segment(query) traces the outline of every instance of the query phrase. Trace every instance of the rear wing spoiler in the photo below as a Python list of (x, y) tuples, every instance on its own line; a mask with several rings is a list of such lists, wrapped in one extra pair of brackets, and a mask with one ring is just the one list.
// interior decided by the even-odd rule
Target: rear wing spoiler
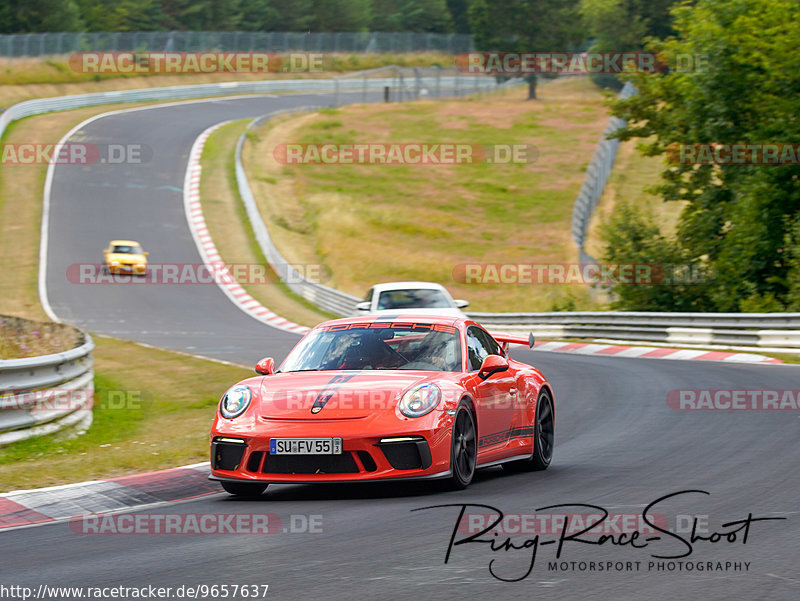
[(517, 336), (509, 334), (493, 334), (493, 338), (500, 343), (504, 351), (508, 353), (508, 346), (511, 344), (517, 344), (527, 346), (533, 349), (535, 342), (534, 336), (532, 332), (530, 332), (527, 338), (523, 336)]

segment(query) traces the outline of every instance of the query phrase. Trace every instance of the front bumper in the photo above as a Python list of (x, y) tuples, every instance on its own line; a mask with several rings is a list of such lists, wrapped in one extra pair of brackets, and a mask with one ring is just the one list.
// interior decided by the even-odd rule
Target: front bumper
[(115, 265), (111, 265), (107, 265), (109, 273), (114, 274), (129, 274), (142, 275), (146, 273), (146, 265), (123, 264)]
[[(449, 422), (433, 428), (388, 432), (376, 436), (349, 435), (335, 422), (281, 424), (278, 432), (273, 432), (272, 436), (244, 436), (240, 434), (223, 432), (218, 429), (212, 430), (211, 451), (212, 479), (272, 483), (300, 483), (351, 482), (396, 479), (428, 479), (449, 476), (451, 423), (453, 419), (443, 414)], [(342, 437), (342, 455), (270, 455), (270, 440), (272, 438), (319, 438)]]

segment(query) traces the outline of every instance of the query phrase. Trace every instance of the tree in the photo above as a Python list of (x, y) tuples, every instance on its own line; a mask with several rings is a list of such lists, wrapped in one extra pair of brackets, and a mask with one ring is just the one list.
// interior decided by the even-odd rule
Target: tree
[[(472, 0), (469, 10), (469, 23), (475, 39), (476, 48), (481, 51), (512, 52), (567, 52), (575, 50), (584, 37), (584, 30), (578, 17), (578, 0), (494, 0), (490, 2), (486, 0)], [(529, 84), (529, 99), (536, 99), (537, 76), (534, 72), (526, 77)]]
[(106, 32), (111, 31), (155, 31), (164, 29), (163, 23), (164, 17), (161, 8), (161, 0), (78, 0), (82, 18), (88, 31)]
[(396, 32), (400, 31), (419, 32), (447, 32), (452, 31), (452, 22), (447, 3), (443, 0), (372, 0), (370, 28), (373, 31), (379, 31)]
[(305, 31), (309, 29), (312, 18), (312, 0), (294, 0), (290, 3), (279, 0), (240, 0), (240, 15), (239, 28), (245, 31)]
[(447, 0), (446, 4), (456, 33), (467, 34), (471, 33), (468, 14), (469, 4), (469, 0)]
[(712, 307), (706, 296), (708, 285), (707, 276), (699, 262), (691, 262), (679, 245), (665, 237), (653, 220), (631, 205), (622, 203), (617, 206), (608, 223), (601, 226), (601, 235), (606, 245), (603, 260), (607, 265), (635, 265), (649, 268), (648, 275), (632, 284), (622, 284), (611, 287), (617, 297), (611, 306), (615, 309), (631, 309), (650, 311), (705, 311)]
[(238, 28), (240, 18), (239, 5), (239, 0), (162, 0), (162, 8), (164, 15), (164, 24), (167, 29), (174, 30), (203, 31), (232, 31)]
[[(800, 142), (800, 56), (795, 49), (800, 36), (800, 5), (794, 0), (700, 0), (694, 5), (684, 5), (673, 10), (676, 38), (650, 42), (649, 49), (661, 53), (669, 71), (652, 75), (641, 73), (632, 77), (640, 93), (615, 105), (615, 114), (628, 120), (628, 126), (618, 134), (619, 139), (645, 138), (641, 146), (646, 155), (661, 155), (680, 145), (721, 143), (757, 145)], [(714, 164), (701, 165), (676, 162), (665, 168), (658, 191), (666, 201), (686, 200), (675, 240), (685, 260), (702, 264), (712, 278), (706, 297), (717, 311), (786, 307), (800, 297), (797, 256), (792, 246), (798, 242), (797, 224), (800, 219), (800, 165)]]
[[(581, 0), (580, 13), (590, 36), (594, 41), (590, 49), (591, 52), (619, 52), (638, 51), (643, 49), (647, 38), (654, 37), (662, 39), (673, 33), (669, 9), (677, 0)], [(599, 85), (606, 87), (621, 87), (618, 78), (612, 74), (592, 74), (592, 80)]]
[(78, 5), (72, 0), (26, 0), (22, 2), (10, 0), (1, 0), (0, 5), (0, 21), (3, 33), (62, 31), (65, 32), (78, 31), (82, 30), (83, 26)]
[(404, 30), (414, 32), (437, 32), (442, 33), (452, 31), (453, 27), (452, 20), (445, 0), (405, 0), (399, 4), (401, 12), (401, 18)]
[(312, 31), (325, 32), (338, 32), (361, 31), (366, 30), (370, 20), (370, 0), (315, 0), (312, 5), (310, 25)]

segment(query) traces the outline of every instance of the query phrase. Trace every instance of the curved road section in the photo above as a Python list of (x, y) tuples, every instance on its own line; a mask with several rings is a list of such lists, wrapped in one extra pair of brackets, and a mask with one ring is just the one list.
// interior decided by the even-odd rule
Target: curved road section
[[(47, 297), (54, 313), (61, 319), (96, 332), (221, 359), (252, 364), (268, 351), (282, 358), (298, 339), (296, 335), (258, 323), (234, 306), (215, 284), (95, 284), (95, 277), (82, 277), (81, 266), (102, 262), (102, 251), (110, 239), (133, 239), (141, 242), (153, 263), (176, 265), (182, 270), (184, 265), (200, 265), (202, 261), (184, 215), (183, 193), (184, 177), (192, 143), (207, 127), (223, 121), (254, 117), (283, 109), (310, 104), (328, 104), (331, 97), (316, 95), (290, 95), (204, 101), (153, 108), (129, 110), (94, 120), (74, 133), (68, 142), (94, 144), (101, 148), (111, 145), (142, 147), (146, 162), (98, 163), (87, 165), (56, 165), (51, 181), (46, 274)], [(122, 281), (136, 282), (136, 278), (121, 277)]]
[[(221, 494), (171, 506), (133, 512), (149, 537), (124, 531), (129, 522), (109, 522), (106, 528), (63, 523), (2, 533), (1, 583), (25, 586), (170, 587), (170, 600), (193, 587), (227, 586), (228, 598), (317, 599), (534, 599), (702, 599), (708, 601), (738, 599), (794, 600), (800, 597), (797, 559), (800, 555), (800, 474), (795, 466), (800, 449), (800, 414), (797, 410), (683, 411), (674, 402), (681, 390), (799, 390), (800, 368), (792, 366), (764, 366), (559, 355), (524, 350), (514, 355), (539, 365), (554, 385), (558, 419), (554, 463), (546, 472), (511, 475), (498, 469), (484, 471), (466, 492), (442, 492), (427, 484), (272, 486), (261, 499), (246, 502)], [(307, 96), (213, 101), (124, 113), (95, 121), (76, 134), (73, 141), (142, 143), (154, 149), (153, 161), (144, 166), (57, 167), (52, 187), (47, 282), (51, 305), (59, 316), (95, 331), (248, 364), (269, 353), (280, 358), (297, 337), (255, 322), (233, 305), (216, 286), (95, 286), (70, 284), (64, 275), (70, 263), (97, 262), (103, 245), (112, 237), (138, 238), (152, 253), (153, 261), (200, 262), (185, 220), (180, 190), (189, 149), (196, 136), (211, 124), (308, 102)], [(499, 511), (505, 515), (497, 535), (478, 533)], [(256, 594), (232, 596), (233, 585), (257, 585)], [(579, 532), (605, 511), (610, 513), (595, 532)], [(640, 519), (646, 506), (664, 496), (649, 512), (656, 529)], [(176, 531), (157, 530), (171, 514)], [(210, 524), (210, 532), (198, 533), (191, 523)], [(246, 516), (233, 525), (220, 515)], [(200, 598), (215, 598), (210, 587)]]

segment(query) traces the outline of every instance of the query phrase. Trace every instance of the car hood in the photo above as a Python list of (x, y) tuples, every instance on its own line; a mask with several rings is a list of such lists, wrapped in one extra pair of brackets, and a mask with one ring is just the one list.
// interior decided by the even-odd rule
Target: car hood
[(143, 254), (120, 253), (111, 253), (107, 255), (107, 261), (110, 262), (115, 261), (129, 263), (146, 263), (146, 258)]
[(261, 383), (259, 416), (270, 419), (312, 420), (319, 419), (357, 419), (366, 417), (380, 411), (394, 411), (400, 395), (414, 384), (435, 379), (437, 372), (365, 370), (361, 371), (319, 371), (278, 373), (263, 378)]
[(376, 315), (397, 315), (401, 316), (408, 315), (435, 315), (458, 317), (465, 317), (465, 314), (457, 308), (449, 308), (421, 308), (399, 309), (385, 309), (373, 311), (369, 314)]

